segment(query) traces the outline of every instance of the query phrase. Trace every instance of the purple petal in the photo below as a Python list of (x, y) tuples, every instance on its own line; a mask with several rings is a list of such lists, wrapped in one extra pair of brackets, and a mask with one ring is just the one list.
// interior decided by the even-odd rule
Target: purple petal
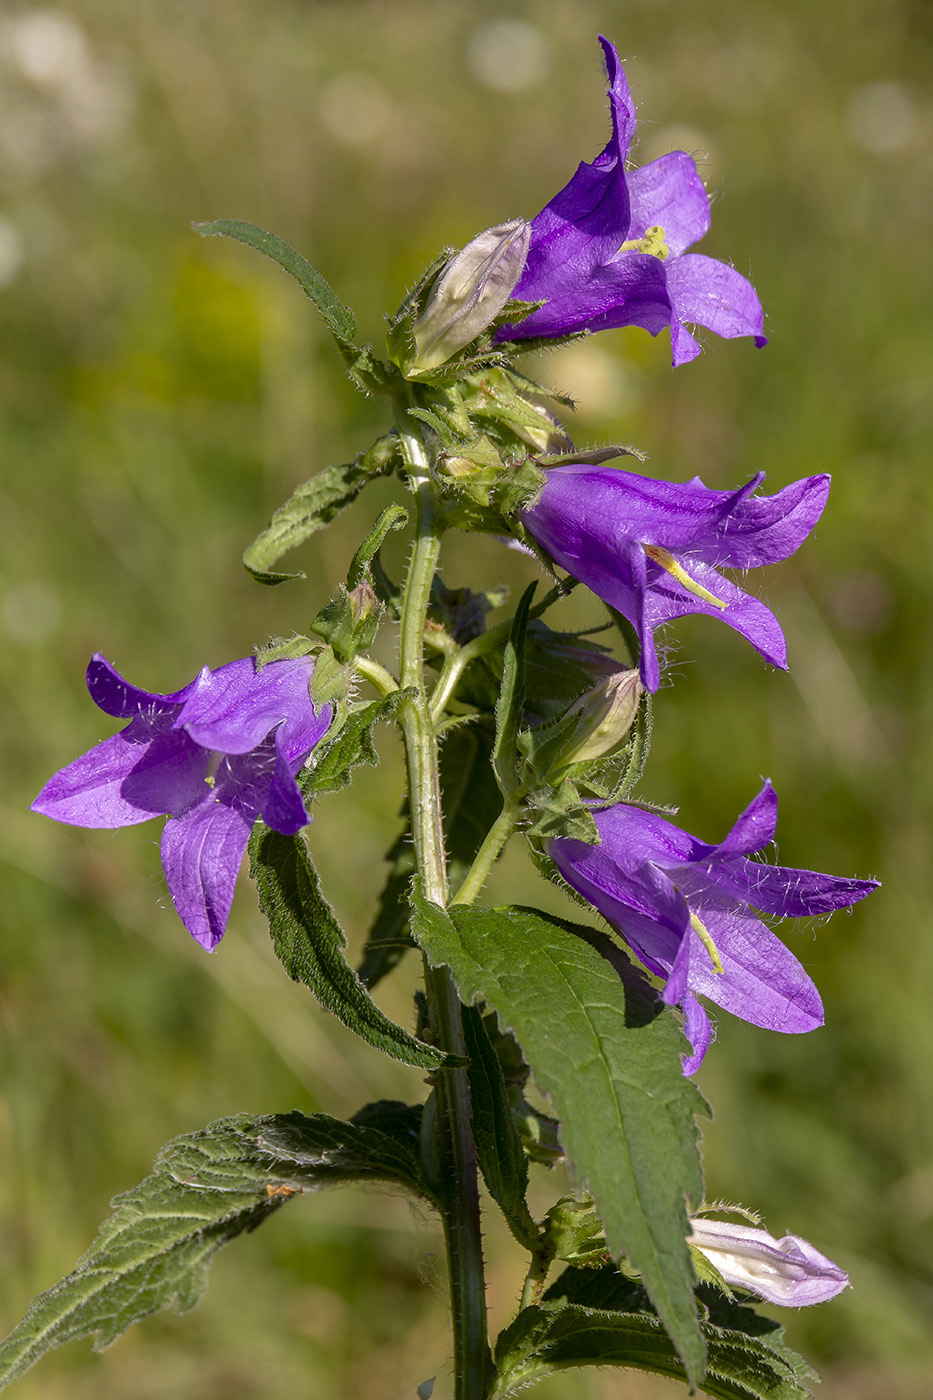
[(719, 608), (692, 593), (658, 565), (649, 561), (645, 608), (646, 623), (653, 629), (686, 615), (699, 614), (717, 618), (745, 637), (769, 663), (783, 669), (787, 668), (786, 644), (783, 632), (773, 613), (759, 600), (746, 593), (705, 563), (682, 556), (685, 570), (692, 580), (726, 605)]
[(153, 732), (152, 723), (138, 719), (117, 735), (101, 743), (53, 776), (34, 801), (31, 809), (63, 822), (84, 827), (113, 828), (141, 823), (156, 815), (181, 814), (205, 796), (206, 755), (185, 734)]
[(86, 675), (86, 683), (90, 694), (96, 705), (107, 713), (117, 718), (134, 719), (172, 711), (194, 691), (208, 674), (206, 667), (188, 686), (177, 692), (166, 695), (144, 691), (129, 685), (111, 665), (103, 655), (96, 653), (89, 664)]
[(791, 1235), (776, 1239), (761, 1228), (705, 1218), (691, 1220), (692, 1232), (689, 1242), (707, 1256), (727, 1284), (745, 1289), (772, 1303), (787, 1306), (805, 1306), (819, 1303), (835, 1296), (848, 1285), (848, 1275), (804, 1239)]
[(689, 991), (684, 994), (682, 1003), (684, 1031), (691, 1046), (691, 1054), (683, 1058), (683, 1074), (690, 1077), (700, 1068), (713, 1037), (713, 1027), (708, 1014), (696, 998)]
[[(767, 343), (763, 330), (763, 314), (761, 304), (753, 286), (733, 268), (724, 263), (700, 254), (687, 254), (666, 262), (668, 292), (672, 309), (672, 321), (701, 325), (724, 338), (753, 335), (759, 348)], [(682, 363), (675, 345), (674, 364)]]
[(238, 808), (212, 799), (181, 818), (170, 819), (165, 826), (162, 839), (162, 862), (175, 908), (190, 933), (206, 950), (211, 951), (223, 936), (229, 916), (237, 877), (254, 819)]
[(694, 993), (703, 995), (727, 1011), (755, 1025), (784, 1033), (804, 1033), (823, 1025), (823, 1008), (817, 989), (799, 962), (770, 929), (746, 909), (735, 908), (730, 901), (707, 895), (701, 901), (690, 898), (691, 907), (711, 934), (722, 960), (723, 973), (715, 972), (709, 952), (695, 931), (689, 932), (690, 948), (689, 986)]
[[(558, 300), (586, 281), (593, 270), (608, 262), (626, 239), (629, 223), (629, 202), (624, 165), (635, 127), (635, 111), (622, 67), (613, 44), (601, 37), (610, 82), (609, 97), (613, 131), (609, 142), (593, 163), (581, 163), (571, 181), (550, 201), (531, 223), (531, 243), (523, 274), (513, 295), (521, 300)], [(528, 327), (537, 314), (507, 331), (508, 338), (525, 338), (530, 334), (559, 334), (564, 332)]]
[(330, 719), (330, 710), (316, 715), (310, 700), (309, 685), (313, 669), (313, 659), (306, 657), (271, 662), (259, 670), (253, 658), (245, 658), (228, 664), (209, 674), (207, 680), (185, 703), (175, 721), (177, 727), (183, 727), (195, 742), (208, 749), (227, 754), (244, 754), (260, 745), (275, 727), (282, 725), (282, 749), (291, 759), (302, 761), (327, 730)]
[(637, 325), (655, 335), (670, 325), (671, 315), (664, 266), (657, 257), (633, 251), (622, 253), (604, 265), (584, 266), (582, 252), (575, 259), (568, 256), (543, 278), (538, 289), (525, 290), (520, 282), (514, 294), (526, 300), (543, 300), (547, 303), (518, 324), (497, 333), (497, 339), (526, 339), (530, 337), (556, 337), (586, 330), (595, 331)]
[(628, 173), (627, 180), (630, 203), (630, 223), (627, 239), (641, 239), (649, 227), (660, 225), (664, 230), (666, 243), (672, 257), (678, 256), (705, 235), (710, 226), (710, 205), (709, 198), (692, 158), (683, 152), (675, 151)]

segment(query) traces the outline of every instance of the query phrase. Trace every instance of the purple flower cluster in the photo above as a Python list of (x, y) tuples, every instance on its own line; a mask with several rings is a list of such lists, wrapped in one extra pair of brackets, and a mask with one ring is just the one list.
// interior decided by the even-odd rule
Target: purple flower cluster
[(279, 832), (292, 834), (310, 822), (295, 777), (331, 724), (330, 706), (315, 712), (308, 690), (314, 664), (310, 658), (288, 659), (259, 666), (253, 658), (240, 659), (211, 672), (206, 666), (188, 686), (168, 695), (146, 692), (129, 685), (100, 654), (94, 656), (87, 670), (87, 687), (99, 709), (130, 724), (57, 773), (42, 789), (31, 809), (68, 824), (96, 828), (114, 828), (138, 824), (158, 815), (168, 816), (161, 841), (162, 862), (173, 902), (186, 927), (202, 946), (211, 951), (225, 932), (238, 872), (252, 826), (260, 818)]
[(593, 163), (582, 163), (571, 180), (532, 221), (527, 261), (512, 296), (523, 301), (545, 303), (522, 321), (500, 329), (496, 339), (515, 341), (637, 325), (654, 335), (669, 326), (675, 367), (698, 356), (701, 347), (686, 326), (697, 323), (723, 337), (754, 336), (757, 346), (765, 345), (762, 307), (751, 283), (724, 262), (685, 251), (707, 233), (710, 222), (710, 201), (691, 156), (674, 151), (636, 170), (625, 169), (636, 126), (635, 109), (615, 46), (600, 36), (608, 71), (612, 137)]
[(712, 1037), (712, 1027), (698, 994), (756, 1026), (787, 1033), (803, 1033), (823, 1024), (821, 997), (803, 967), (754, 911), (777, 917), (823, 915), (858, 902), (878, 886), (874, 880), (844, 879), (800, 869), (774, 866), (747, 858), (773, 841), (777, 818), (777, 796), (768, 782), (719, 845), (707, 845), (662, 817), (622, 803), (593, 812), (601, 841), (597, 846), (559, 837), (549, 842), (549, 852), (563, 878), (615, 927), (649, 970), (665, 980), (662, 996), (667, 1005), (680, 1005), (692, 1051), (683, 1068), (690, 1075), (700, 1066)]

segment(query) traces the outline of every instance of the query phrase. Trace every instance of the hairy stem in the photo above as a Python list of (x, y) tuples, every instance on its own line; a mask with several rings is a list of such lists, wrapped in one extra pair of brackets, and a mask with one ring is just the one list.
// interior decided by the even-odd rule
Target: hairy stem
[[(439, 555), (442, 527), (436, 517), (428, 461), (421, 439), (403, 418), (400, 433), (417, 501), (416, 535), (402, 606), (399, 651), (400, 688), (411, 691), (399, 714), (405, 745), (416, 872), (426, 899), (445, 907), (448, 893), (441, 809), (437, 740), (424, 681), (423, 637), (431, 586)], [(437, 1114), (441, 1167), (439, 1183), (449, 1271), (454, 1348), (456, 1400), (484, 1400), (493, 1374), (487, 1336), (485, 1289), (475, 1147), (472, 1136), (469, 1087), (466, 1069), (439, 1071), (436, 1082)], [(466, 1058), (459, 998), (448, 968), (430, 968), (425, 961), (425, 983), (430, 1023), (437, 1045), (449, 1052)]]
[(512, 804), (508, 802), (488, 832), (463, 881), (450, 901), (451, 905), (472, 903), (480, 893), (493, 866), (516, 827), (516, 813)]

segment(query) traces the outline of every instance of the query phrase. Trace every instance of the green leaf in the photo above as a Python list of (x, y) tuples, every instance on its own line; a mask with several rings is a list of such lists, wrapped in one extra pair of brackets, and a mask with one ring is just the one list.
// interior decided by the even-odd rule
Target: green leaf
[(593, 1196), (613, 1257), (625, 1255), (639, 1272), (693, 1382), (702, 1377), (704, 1351), (696, 1317), (685, 1202), (696, 1204), (703, 1198), (694, 1113), (705, 1107), (694, 1086), (682, 1075), (680, 1057), (687, 1045), (674, 1017), (607, 935), (523, 908), (452, 907), (448, 913), (419, 899), (412, 930), (432, 965), (449, 965), (463, 1001), (481, 1000), (494, 1010), (501, 1026), (514, 1032), (539, 1087), (550, 1097), (561, 1124), (561, 1138), (578, 1189)]
[(338, 297), (324, 277), (299, 253), (278, 236), (248, 222), (224, 219), (209, 222), (193, 223), (192, 228), (201, 236), (228, 236), (260, 252), (272, 259), (297, 280), (306, 294), (321, 313), (330, 332), (346, 341), (351, 341), (358, 331), (354, 314)]
[[(500, 1400), (558, 1370), (589, 1365), (634, 1367), (687, 1382), (687, 1373), (641, 1287), (610, 1269), (598, 1271), (571, 1267), (558, 1281), (572, 1280), (561, 1295), (550, 1289), (542, 1304), (524, 1309), (498, 1340), (496, 1352), (498, 1378), (490, 1400)], [(708, 1366), (701, 1382), (703, 1393), (720, 1400), (810, 1400), (806, 1382), (816, 1377), (805, 1361), (784, 1345), (780, 1325), (757, 1314), (751, 1308), (731, 1305), (712, 1289), (700, 1289), (704, 1304), (701, 1328), (707, 1348)]]
[(414, 873), (414, 856), (410, 829), (407, 827), (385, 856), (390, 863), (390, 870), (380, 897), (376, 915), (369, 933), (358, 972), (360, 979), (369, 990), (394, 969), (407, 950), (415, 946), (410, 934), (410, 893), (412, 877)]
[(343, 955), (347, 940), (323, 894), (301, 833), (286, 836), (257, 823), (249, 842), (252, 877), (257, 881), (260, 907), (268, 919), (275, 952), (292, 979), (309, 986), (322, 1005), (365, 1041), (396, 1059), (418, 1068), (433, 1069), (461, 1062), (418, 1039), (384, 1016)]
[(297, 488), (288, 501), (276, 510), (271, 520), (244, 552), (242, 563), (257, 581), (270, 586), (305, 575), (299, 573), (274, 572), (272, 567), (283, 555), (329, 524), (360, 492), (371, 480), (390, 473), (401, 461), (396, 436), (391, 433), (383, 436), (351, 462), (328, 467)]
[(375, 524), (353, 556), (347, 575), (347, 587), (351, 590), (370, 578), (369, 566), (381, 547), (390, 531), (404, 528), (408, 521), (408, 513), (400, 504), (394, 503), (382, 510)]
[(371, 736), (374, 724), (392, 719), (408, 692), (399, 691), (350, 713), (325, 750), (317, 759), (313, 767), (303, 769), (297, 778), (304, 798), (309, 799), (346, 788), (350, 782), (352, 770), (364, 764), (377, 767), (379, 759)]
[(479, 1165), (489, 1193), (499, 1206), (514, 1236), (523, 1246), (532, 1251), (538, 1247), (540, 1232), (525, 1203), (528, 1180), (527, 1160), (509, 1099), (501, 1066), (486, 1031), (481, 1014), (474, 1006), (463, 1008), (463, 1029), (469, 1060), (468, 1076), (470, 1091), (473, 1133)]
[(509, 639), (505, 647), (501, 692), (496, 707), (496, 735), (492, 758), (493, 766), (501, 790), (507, 797), (514, 793), (518, 784), (517, 739), (524, 708), (524, 665), (525, 641), (532, 598), (537, 585), (533, 584), (527, 588), (520, 601), (513, 619)]
[(260, 1117), (237, 1115), (171, 1141), (159, 1153), (152, 1176), (112, 1201), (113, 1214), (104, 1222), (93, 1245), (67, 1277), (35, 1299), (21, 1322), (0, 1345), (0, 1388), (17, 1379), (47, 1351), (70, 1340), (96, 1334), (95, 1350), (108, 1346), (133, 1323), (172, 1305), (180, 1313), (195, 1306), (204, 1290), (208, 1266), (214, 1254), (229, 1241), (263, 1223), (293, 1195), (333, 1183), (367, 1180), (390, 1182), (432, 1199), (419, 1168), (420, 1108), (388, 1103), (370, 1105), (347, 1124), (322, 1113), (311, 1117), (298, 1113)]

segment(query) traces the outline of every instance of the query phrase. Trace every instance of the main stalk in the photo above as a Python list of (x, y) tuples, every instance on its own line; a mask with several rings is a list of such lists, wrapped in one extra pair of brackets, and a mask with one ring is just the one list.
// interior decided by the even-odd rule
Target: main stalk
[[(400, 686), (410, 692), (400, 712), (406, 755), (415, 867), (424, 898), (442, 907), (447, 905), (448, 893), (436, 735), (425, 684), (423, 638), (431, 587), (439, 556), (442, 528), (436, 514), (428, 458), (420, 437), (402, 423), (402, 440), (416, 498), (416, 533), (402, 607), (399, 658)], [(491, 1369), (487, 1331), (484, 1275), (475, 1148), (472, 1135), (469, 1086), (466, 1069), (439, 1070), (436, 1081), (439, 1183), (449, 1271), (454, 1351), (456, 1400), (486, 1400)], [(425, 960), (424, 971), (429, 1020), (436, 1043), (447, 1052), (466, 1058), (459, 997), (448, 968), (431, 968)]]

